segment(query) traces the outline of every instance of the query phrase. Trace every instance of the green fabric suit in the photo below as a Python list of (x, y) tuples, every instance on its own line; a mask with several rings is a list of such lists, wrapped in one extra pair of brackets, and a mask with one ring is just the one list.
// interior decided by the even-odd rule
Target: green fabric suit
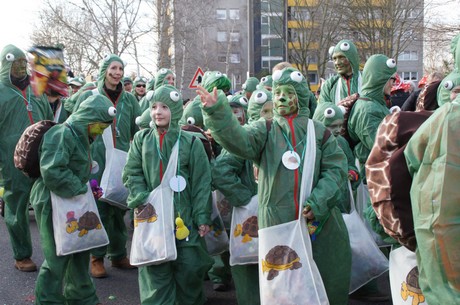
[[(98, 258), (103, 258), (106, 254), (112, 260), (120, 260), (127, 256), (126, 243), (128, 237), (127, 230), (124, 220), (125, 210), (116, 207), (102, 201), (98, 201), (98, 209), (104, 226), (109, 237), (110, 244), (107, 246), (91, 250), (92, 255)], [(122, 89), (122, 85), (120, 82), (117, 88), (121, 88), (118, 98), (112, 102), (117, 110), (116, 117), (111, 127), (114, 138), (115, 148), (128, 152), (130, 145), (130, 141), (138, 129), (134, 119), (141, 115), (139, 105), (135, 97)], [(91, 146), (91, 153), (92, 157), (99, 165), (99, 171), (95, 174), (91, 175), (91, 179), (95, 179), (100, 183), (105, 167), (105, 146), (103, 142), (102, 137), (98, 137)], [(112, 61), (117, 61), (122, 62), (120, 58), (115, 55), (111, 55), (102, 61), (99, 73), (99, 78), (97, 82), (97, 93), (108, 97), (107, 93), (104, 88), (106, 70)], [(80, 103), (88, 97), (95, 94), (92, 89), (87, 91), (82, 92), (74, 108), (75, 112), (79, 107)], [(116, 136), (118, 130), (119, 136)]]
[(460, 179), (458, 129), (460, 122), (460, 97), (458, 96), (453, 102), (445, 104), (435, 111), (431, 117), (422, 124), (409, 141), (404, 152), (409, 171), (413, 177), (411, 189), (411, 199), (417, 245), (416, 253), (419, 272), (419, 283), (428, 304), (458, 304), (460, 297), (460, 260), (458, 255), (460, 247), (460, 213), (458, 183)]
[(91, 161), (89, 158), (90, 144), (87, 125), (98, 122), (111, 122), (113, 118), (108, 111), (113, 105), (109, 100), (101, 95), (90, 97), (82, 103), (78, 110), (66, 120), (66, 124), (60, 124), (53, 127), (44, 135), (40, 150), (40, 165), (41, 175), (32, 187), (31, 202), (34, 208), (42, 246), (45, 259), (42, 265), (37, 279), (35, 293), (37, 305), (56, 304), (94, 305), (98, 303), (95, 287), (88, 273), (90, 250), (64, 256), (57, 256), (54, 235), (50, 191), (64, 198), (69, 198), (86, 193), (90, 172)]
[(156, 265), (145, 266), (139, 268), (139, 282), (142, 305), (189, 304), (203, 304), (205, 300), (202, 283), (204, 275), (212, 265), (212, 261), (205, 249), (204, 239), (198, 235), (198, 226), (204, 224), (211, 225), (211, 206), (208, 200), (211, 190), (211, 173), (209, 163), (202, 144), (190, 134), (186, 132), (180, 132), (178, 122), (182, 114), (182, 100), (174, 101), (170, 99), (170, 92), (178, 92), (175, 88), (169, 85), (165, 85), (155, 90), (154, 101), (167, 104), (171, 112), (171, 119), (167, 133), (159, 134), (156, 127), (139, 131), (135, 136), (128, 154), (128, 160), (123, 172), (123, 182), (129, 190), (128, 204), (132, 208), (145, 203), (150, 192), (159, 185), (168, 163), (172, 149), (180, 134), (178, 169), (178, 174), (185, 178), (187, 185), (181, 193), (174, 193), (174, 214), (176, 218), (179, 214), (190, 231), (189, 240), (175, 240), (178, 253), (177, 260)]
[[(0, 70), (0, 164), (1, 173), (5, 190), (3, 198), (5, 202), (5, 221), (8, 231), (13, 251), (13, 259), (20, 260), (32, 257), (32, 245), (29, 227), (29, 215), (28, 208), (30, 191), (33, 183), (33, 180), (25, 176), (22, 172), (15, 168), (13, 160), (13, 156), (16, 145), (24, 130), (30, 125), (44, 119), (53, 120), (53, 115), (51, 109), (46, 99), (38, 98), (34, 96), (30, 85), (23, 90), (20, 89), (11, 82), (10, 73), (11, 67), (14, 59), (26, 59), (24, 52), (12, 45), (6, 45), (0, 54), (1, 65)], [(31, 112), (27, 111), (26, 104), (28, 104), (32, 107)]]
[[(281, 71), (281, 76), (273, 74), (274, 90), (280, 84), (289, 84), (295, 87), (298, 98), (299, 112), (289, 119), (279, 115), (276, 110), (270, 131), (267, 130), (265, 120), (261, 119), (249, 125), (241, 127), (233, 115), (223, 93), (219, 91), (218, 102), (210, 107), (203, 107), (205, 122), (215, 138), (225, 149), (241, 158), (252, 160), (259, 168), (258, 185), (259, 207), (258, 219), (259, 229), (288, 222), (297, 218), (296, 205), (300, 191), (298, 187), (301, 175), (297, 175), (295, 171), (289, 170), (281, 163), (281, 157), (289, 148), (286, 138), (290, 141), (297, 152), (301, 153), (305, 146), (304, 139), (307, 132), (308, 112), (308, 89), (304, 78), (296, 69), (286, 68)], [(337, 204), (340, 193), (339, 189), (346, 179), (346, 160), (334, 137), (323, 139), (325, 128), (322, 124), (315, 122), (316, 146), (316, 159), (312, 192), (306, 202), (299, 202), (299, 208), (309, 205), (321, 227), (321, 231), (312, 243), (314, 259), (320, 271), (331, 304), (347, 304), (351, 265), (351, 253), (347, 231)], [(298, 81), (288, 79), (294, 71)], [(340, 253), (340, 260), (335, 254)], [(304, 160), (309, 160), (307, 155)]]

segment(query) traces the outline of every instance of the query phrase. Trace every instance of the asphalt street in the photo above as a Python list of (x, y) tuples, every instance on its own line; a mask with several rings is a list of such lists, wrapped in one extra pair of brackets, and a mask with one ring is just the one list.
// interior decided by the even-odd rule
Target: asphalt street
[[(12, 257), (12, 252), (4, 219), (0, 217), (0, 247), (1, 251), (0, 260), (0, 305), (27, 305), (34, 304), (34, 289), (37, 272), (27, 273), (18, 271), (14, 267), (14, 261)], [(102, 279), (94, 279), (99, 299), (105, 305), (140, 305), (139, 296), (137, 274), (137, 270), (121, 270), (110, 267), (110, 262), (106, 259), (105, 264), (109, 277)], [(213, 291), (211, 281), (205, 281), (205, 292), (208, 300), (205, 305), (236, 305), (235, 291), (233, 287), (228, 291), (224, 292), (217, 292)], [(30, 224), (34, 250), (32, 258), (38, 266), (43, 262), (43, 256), (40, 245), (39, 235), (33, 214), (33, 212), (30, 212)], [(391, 305), (391, 302), (369, 303), (350, 300), (349, 305), (364, 305), (368, 304), (381, 305)], [(389, 289), (387, 282), (382, 278), (379, 285), (384, 289)]]

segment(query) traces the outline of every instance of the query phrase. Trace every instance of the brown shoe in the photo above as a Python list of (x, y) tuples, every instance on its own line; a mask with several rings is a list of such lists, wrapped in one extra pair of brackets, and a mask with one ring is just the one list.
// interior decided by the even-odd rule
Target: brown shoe
[(118, 268), (121, 269), (135, 269), (136, 267), (130, 264), (129, 259), (126, 257), (123, 258), (119, 260), (112, 260), (112, 267)]
[(107, 276), (107, 274), (104, 265), (104, 258), (99, 258), (92, 256), (91, 257), (90, 272), (92, 277), (97, 278), (103, 278)]
[(25, 258), (27, 259), (20, 260), (16, 260), (15, 263), (15, 268), (23, 272), (32, 272), (37, 271), (37, 267), (35, 263), (29, 258)]

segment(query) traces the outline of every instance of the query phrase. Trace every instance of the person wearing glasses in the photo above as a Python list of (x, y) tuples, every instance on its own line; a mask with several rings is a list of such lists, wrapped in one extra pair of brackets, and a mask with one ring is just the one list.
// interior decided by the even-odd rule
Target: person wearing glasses
[(146, 93), (146, 88), (147, 80), (145, 77), (139, 76), (141, 77), (136, 77), (135, 81), (134, 79), (133, 87), (134, 87), (132, 92), (133, 94), (136, 98), (138, 102), (144, 97)]

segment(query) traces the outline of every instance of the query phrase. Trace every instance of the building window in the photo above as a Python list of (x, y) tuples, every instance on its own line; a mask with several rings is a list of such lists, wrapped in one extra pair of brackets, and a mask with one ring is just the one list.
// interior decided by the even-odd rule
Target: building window
[(226, 42), (227, 40), (227, 32), (223, 31), (218, 31), (217, 34), (217, 41), (220, 42)]
[(224, 20), (227, 19), (227, 14), (226, 9), (217, 9), (216, 12), (216, 18), (220, 20)]
[(403, 79), (405, 81), (417, 81), (418, 79), (418, 72), (401, 72), (401, 79)]
[(398, 57), (398, 61), (411, 61), (418, 60), (418, 52), (416, 51), (404, 51), (400, 53)]
[(311, 19), (311, 15), (308, 9), (309, 8), (301, 7), (292, 7), (292, 20), (301, 21), (309, 20)]
[(240, 18), (240, 13), (239, 9), (229, 9), (229, 19), (235, 20), (239, 20)]
[(310, 84), (317, 84), (318, 82), (318, 78), (316, 73), (314, 72), (309, 72), (308, 75), (308, 80)]
[(230, 63), (240, 63), (240, 54), (238, 53), (231, 53), (229, 59)]
[(226, 55), (224, 54), (218, 54), (218, 62), (222, 63), (226, 63)]
[(265, 69), (269, 69), (270, 67), (270, 61), (263, 60), (262, 63), (262, 68)]
[(268, 24), (269, 22), (269, 17), (266, 15), (262, 15), (261, 18), (261, 24)]
[(263, 37), (261, 45), (264, 46), (269, 46), (270, 39), (264, 38)]
[(230, 41), (233, 42), (239, 42), (240, 38), (240, 33), (238, 32), (234, 32), (230, 33)]

